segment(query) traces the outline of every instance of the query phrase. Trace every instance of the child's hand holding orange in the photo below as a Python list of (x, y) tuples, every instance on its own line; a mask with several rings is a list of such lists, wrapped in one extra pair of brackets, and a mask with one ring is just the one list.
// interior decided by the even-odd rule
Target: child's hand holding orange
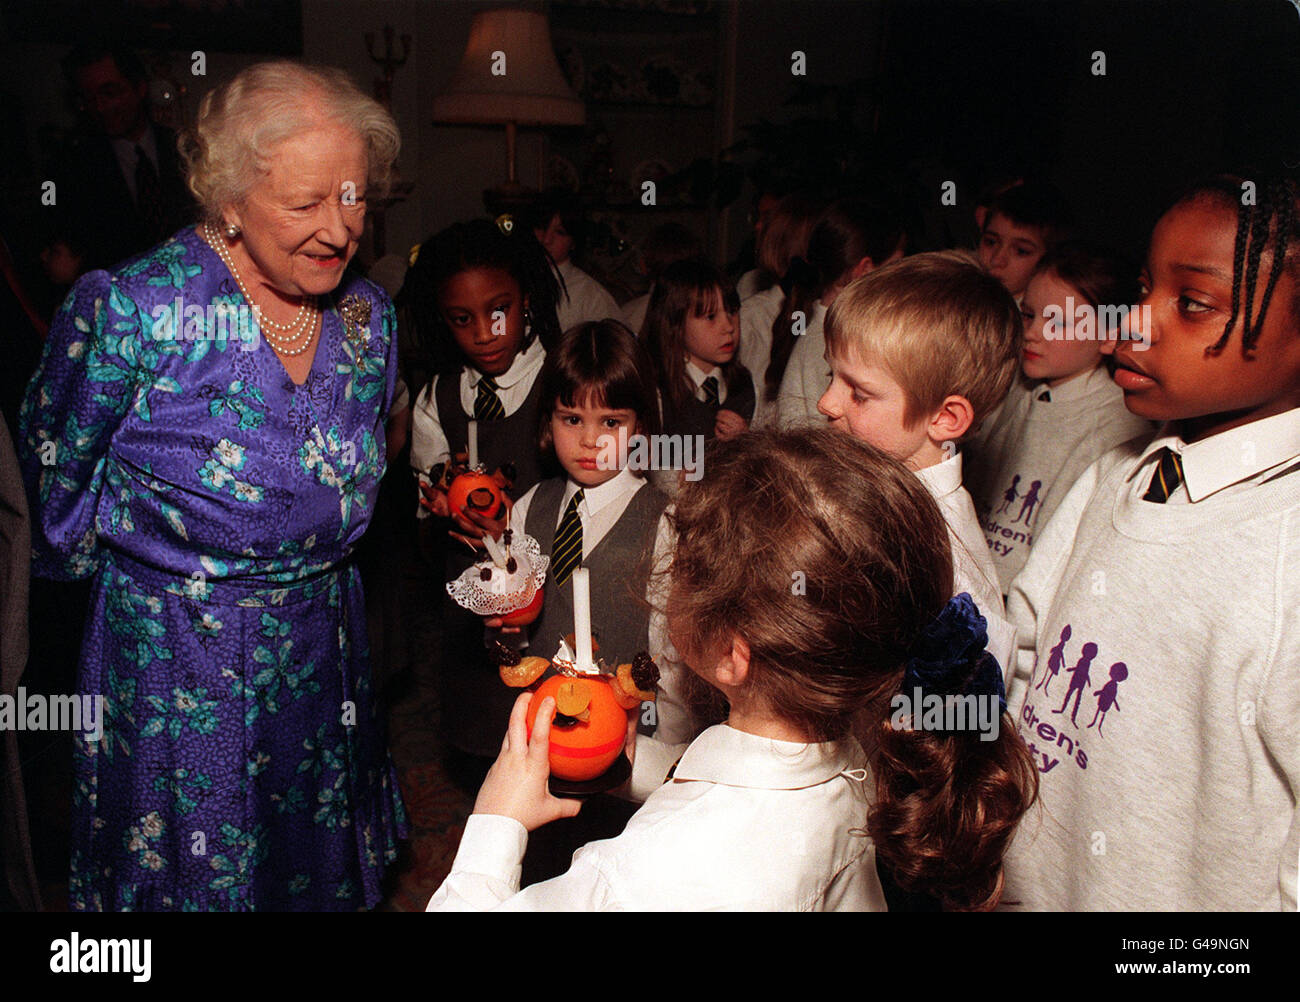
[(482, 549), (482, 535), (489, 534), (499, 539), (509, 524), (513, 502), (507, 494), (504, 498), (505, 510), (500, 519), (494, 519), (472, 508), (466, 508), (463, 513), (448, 513), (459, 528), (464, 531), (459, 533), (454, 531), (449, 533), (453, 538), (463, 542), (475, 549)]
[(501, 751), (480, 788), (474, 807), (475, 814), (493, 814), (513, 818), (530, 831), (556, 819), (575, 816), (580, 811), (581, 801), (574, 799), (560, 799), (550, 793), (547, 785), (550, 771), (548, 758), (551, 726), (555, 713), (555, 700), (548, 697), (540, 704), (531, 741), (527, 734), (526, 712), (534, 693), (524, 691), (515, 703)]
[(451, 516), (446, 492), (440, 489), (430, 482), (422, 478), (417, 481), (420, 494), (419, 502), (420, 506), (435, 515), (443, 518)]

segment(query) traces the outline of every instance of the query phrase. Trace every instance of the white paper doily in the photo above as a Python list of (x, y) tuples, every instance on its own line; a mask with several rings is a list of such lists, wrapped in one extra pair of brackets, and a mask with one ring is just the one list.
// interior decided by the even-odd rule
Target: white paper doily
[[(502, 616), (528, 605), (545, 582), (550, 557), (540, 554), (540, 546), (533, 537), (521, 533), (513, 535), (509, 553), (517, 563), (516, 571), (512, 574), (485, 558), (469, 568), (453, 581), (447, 583), (448, 594), (462, 607), (480, 616)], [(491, 578), (487, 581), (482, 581), (481, 572), (484, 567), (491, 569)]]

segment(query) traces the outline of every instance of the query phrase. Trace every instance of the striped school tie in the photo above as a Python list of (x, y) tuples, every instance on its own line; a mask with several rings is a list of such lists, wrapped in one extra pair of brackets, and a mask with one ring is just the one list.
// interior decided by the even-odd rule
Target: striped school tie
[(1148, 489), (1142, 499), (1163, 504), (1183, 481), (1183, 472), (1180, 457), (1173, 450), (1166, 447), (1162, 451), (1160, 461), (1153, 475)]
[(496, 391), (498, 387), (492, 377), (484, 375), (480, 378), (477, 389), (477, 394), (474, 406), (475, 420), (497, 420), (505, 417), (505, 411), (502, 403)]
[(706, 401), (710, 406), (715, 407), (720, 406), (719, 382), (717, 377), (711, 376), (704, 380), (702, 387), (704, 389)]
[(564, 584), (581, 562), (583, 550), (582, 525), (578, 507), (583, 498), (583, 490), (578, 490), (569, 502), (559, 526), (552, 546), (551, 565), (552, 580), (557, 587)]

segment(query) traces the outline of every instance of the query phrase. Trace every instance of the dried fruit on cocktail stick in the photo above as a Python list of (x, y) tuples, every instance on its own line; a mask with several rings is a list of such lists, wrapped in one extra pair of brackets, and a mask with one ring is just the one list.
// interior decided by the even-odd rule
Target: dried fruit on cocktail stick
[(525, 688), (531, 685), (543, 675), (551, 664), (548, 659), (535, 656), (528, 656), (520, 659), (513, 666), (502, 662), (499, 671), (502, 681), (509, 686), (519, 688)]
[(566, 716), (583, 719), (581, 715), (591, 704), (591, 694), (586, 684), (579, 679), (562, 683), (556, 691), (556, 704), (557, 712)]

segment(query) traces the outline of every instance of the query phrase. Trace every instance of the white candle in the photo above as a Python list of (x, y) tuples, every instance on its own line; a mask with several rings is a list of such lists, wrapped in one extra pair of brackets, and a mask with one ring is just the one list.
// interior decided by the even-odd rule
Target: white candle
[(507, 565), (508, 559), (504, 548), (500, 541), (489, 534), (485, 534), (482, 538), (485, 548), (493, 561), (497, 566), (504, 569)]
[(572, 572), (576, 657), (575, 667), (580, 671), (593, 671), (595, 667), (592, 658), (589, 569), (580, 567)]
[(471, 470), (477, 469), (478, 463), (477, 421), (472, 419), (468, 421), (468, 465)]

